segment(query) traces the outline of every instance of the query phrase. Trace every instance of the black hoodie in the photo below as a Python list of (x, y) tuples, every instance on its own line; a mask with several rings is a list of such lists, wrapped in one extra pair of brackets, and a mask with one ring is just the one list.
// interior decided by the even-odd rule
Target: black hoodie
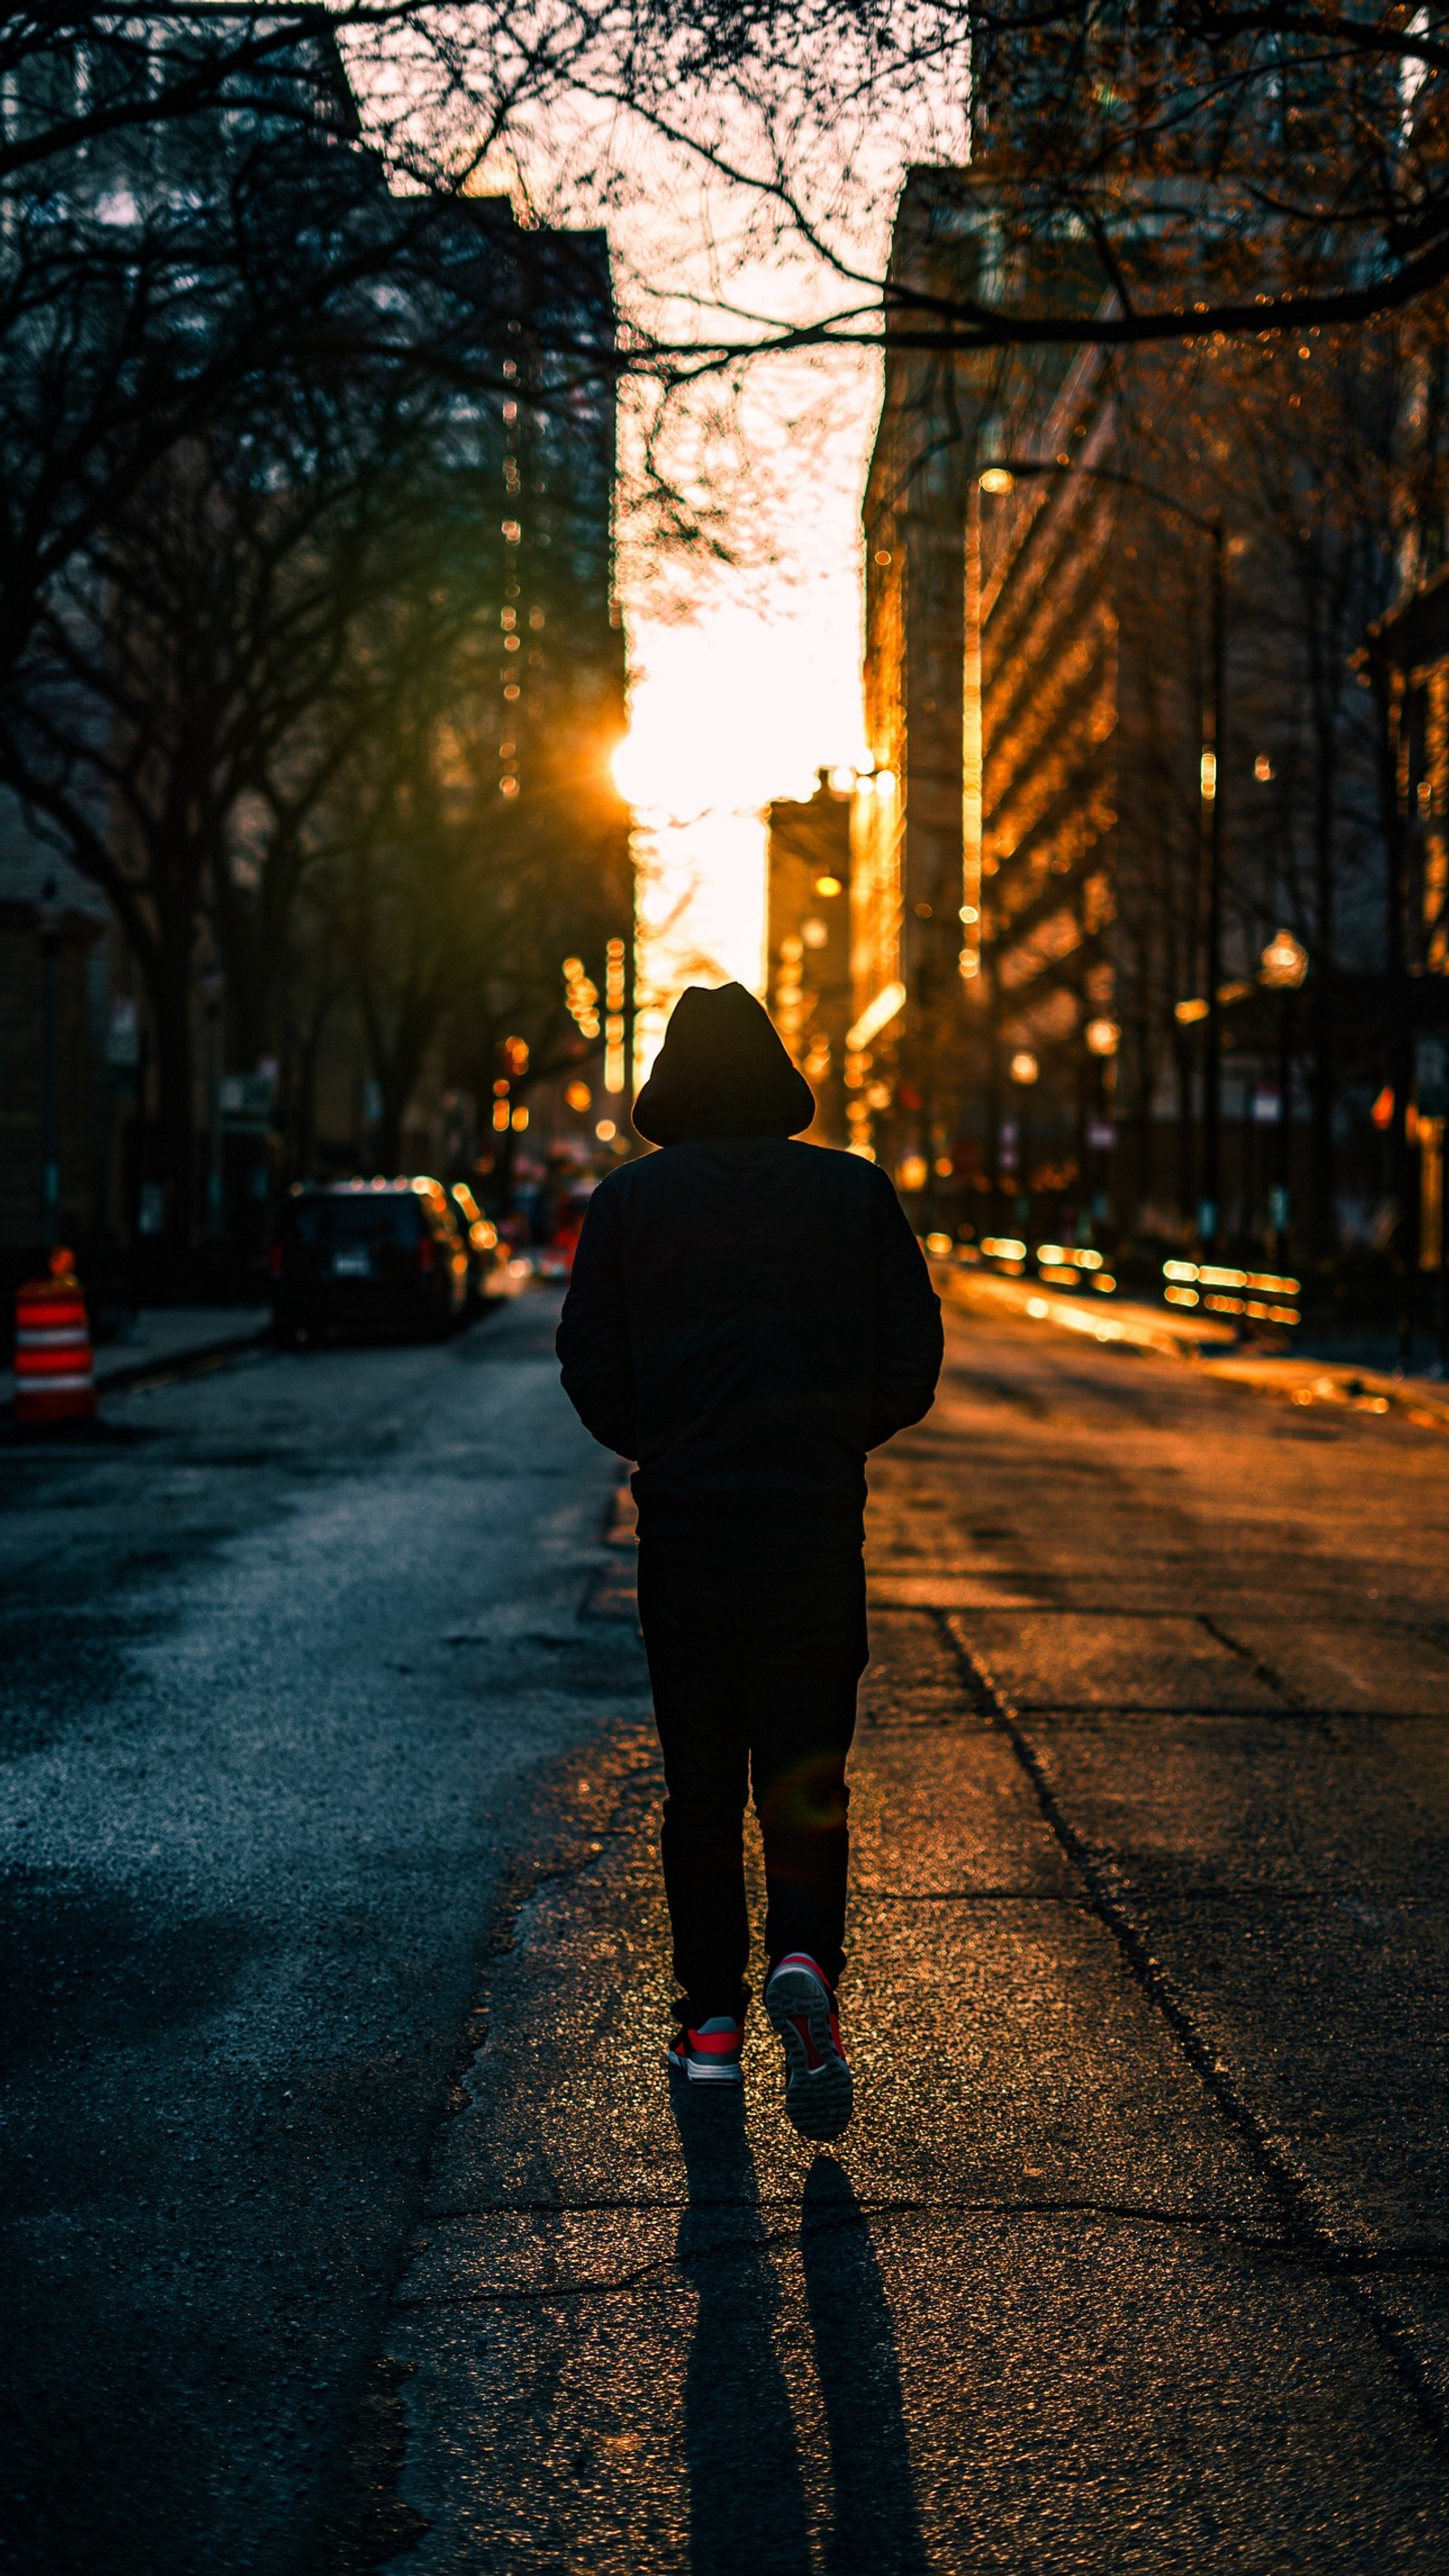
[(740, 1548), (860, 1543), (867, 1451), (926, 1413), (943, 1355), (940, 1312), (924, 1261), (889, 1179), (864, 1158), (788, 1141), (813, 1118), (814, 1102), (760, 1005), (736, 984), (714, 993), (691, 987), (678, 1003), (653, 1077), (635, 1104), (634, 1125), (666, 1150), (620, 1167), (601, 1184), (589, 1204), (557, 1340), (565, 1390), (593, 1437), (639, 1464), (633, 1479), (643, 1537), (691, 1537)]

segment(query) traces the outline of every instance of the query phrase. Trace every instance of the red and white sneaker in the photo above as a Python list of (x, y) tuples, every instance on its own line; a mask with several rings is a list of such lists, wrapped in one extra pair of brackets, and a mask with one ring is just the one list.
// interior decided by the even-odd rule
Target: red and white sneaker
[(766, 1984), (764, 2000), (767, 2013), (785, 2048), (787, 2078), (785, 2108), (799, 2135), (826, 2141), (839, 2135), (849, 2123), (853, 2105), (853, 2081), (840, 2044), (838, 2019), (830, 1986), (813, 1957), (796, 1952), (781, 1958)]
[(722, 2016), (705, 2020), (698, 2028), (682, 2027), (667, 2052), (667, 2062), (673, 2072), (682, 2073), (690, 2083), (731, 2086), (742, 2085), (741, 2055), (743, 2028), (739, 2021)]

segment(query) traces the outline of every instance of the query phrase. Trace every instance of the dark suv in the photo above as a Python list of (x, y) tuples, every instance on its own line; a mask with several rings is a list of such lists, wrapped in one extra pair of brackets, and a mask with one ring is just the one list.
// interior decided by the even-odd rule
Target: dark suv
[(271, 1252), (274, 1328), (278, 1340), (289, 1344), (332, 1328), (359, 1330), (401, 1329), (440, 1338), (465, 1320), (470, 1264), (450, 1201), (437, 1181), (421, 1178), (294, 1185), (282, 1207)]

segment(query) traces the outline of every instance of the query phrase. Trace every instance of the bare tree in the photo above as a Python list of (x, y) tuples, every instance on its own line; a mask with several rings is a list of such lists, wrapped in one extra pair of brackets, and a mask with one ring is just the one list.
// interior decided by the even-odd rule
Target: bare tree
[[(558, 93), (595, 17), (529, 44), (509, 37), (510, 11), (494, 0), (457, 21), (412, 5), (343, 5), (278, 10), (29, 8), (0, 15), (0, 701), (55, 579), (136, 496), (161, 460), (289, 368), (416, 366), (419, 334), (431, 330), (440, 284), (457, 297), (456, 221), (476, 167), (511, 121)], [(487, 331), (453, 362), (472, 385), (499, 380)], [(579, 364), (594, 375), (613, 360), (585, 346)]]
[[(474, 364), (484, 356), (482, 291), (432, 303), (429, 363), (415, 344), (407, 364), (339, 362), (326, 342), (310, 362), (244, 388), (226, 415), (171, 452), (49, 587), (27, 653), (12, 675), (0, 773), (65, 840), (76, 862), (105, 892), (142, 971), (155, 1035), (161, 1096), (160, 1131), (176, 1244), (190, 1239), (194, 1097), (191, 967), (204, 921), (224, 962), (231, 1060), (250, 1067), (265, 1049), (301, 886), (316, 857), (318, 812), (360, 741), (387, 739), (386, 677), (362, 643), (364, 627), (399, 593), (424, 600), (443, 580), (439, 552), (453, 542), (463, 440), (476, 479), (489, 434), (472, 403), (461, 420), (449, 350), (462, 338)], [(495, 587), (503, 543), (492, 489), (471, 515), (489, 527)], [(464, 226), (475, 269), (491, 248), (479, 208)], [(488, 337), (502, 339), (506, 317), (495, 308)]]
[[(1409, 306), (1449, 276), (1449, 164), (1443, 151), (1449, 12), (1399, 4), (1233, 7), (1228, 0), (922, 1), (903, 9), (878, 0), (656, 0), (594, 20), (566, 7), (552, 23), (568, 50), (568, 117), (521, 127), (537, 165), (554, 155), (605, 198), (629, 191), (631, 159), (657, 184), (660, 156), (686, 179), (722, 191), (753, 264), (769, 249), (817, 282), (786, 323), (731, 295), (731, 255), (721, 238), (709, 301), (724, 319), (688, 341), (643, 331), (635, 360), (668, 377), (804, 346), (863, 345), (949, 350), (1191, 341), (1360, 323)], [(977, 288), (937, 294), (891, 276), (879, 251), (886, 209), (910, 160), (976, 166), (988, 263)], [(463, 45), (452, 62), (459, 101), (476, 81), (480, 116), (494, 92)], [(659, 281), (640, 276), (640, 315)]]

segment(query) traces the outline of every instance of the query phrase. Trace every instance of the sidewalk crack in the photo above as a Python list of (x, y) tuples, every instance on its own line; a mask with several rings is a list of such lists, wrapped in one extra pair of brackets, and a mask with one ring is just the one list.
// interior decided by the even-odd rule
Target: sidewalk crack
[(1140, 1989), (1166, 2023), (1225, 2122), (1237, 2132), (1253, 2164), (1282, 2214), (1288, 2246), (1339, 2276), (1414, 2405), (1425, 2430), (1440, 2458), (1449, 2457), (1449, 2413), (1402, 2329), (1368, 2294), (1374, 2266), (1362, 2260), (1346, 2264), (1311, 2207), (1305, 2182), (1268, 2133), (1224, 2065), (1202, 2036), (1172, 1981), (1150, 1953), (1145, 1938), (1059, 1801), (1016, 1708), (975, 1653), (963, 1644), (946, 1615), (940, 1615), (939, 1628), (968, 1685), (995, 1714), (1036, 1797), (1044, 1817), (1087, 1892), (1088, 1906), (1115, 1940)]
[(1306, 1713), (1308, 1704), (1300, 1693), (1292, 1687), (1266, 1658), (1237, 1639), (1214, 1614), (1200, 1611), (1197, 1615), (1199, 1623), (1209, 1635), (1242, 1662), (1264, 1686), (1273, 1690), (1290, 1709)]

